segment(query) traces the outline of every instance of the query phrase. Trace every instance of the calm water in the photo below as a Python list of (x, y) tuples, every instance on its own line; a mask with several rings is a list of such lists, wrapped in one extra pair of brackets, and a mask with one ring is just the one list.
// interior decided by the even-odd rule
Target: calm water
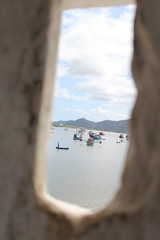
[[(116, 143), (119, 139), (119, 133), (114, 133), (106, 132), (102, 144), (97, 143), (93, 146), (87, 146), (86, 142), (73, 140), (73, 134), (75, 133), (75, 129), (64, 130), (64, 128), (55, 128), (54, 133), (50, 133), (49, 149), (48, 154), (48, 192), (53, 196), (58, 199), (94, 210), (104, 207), (108, 202), (109, 204), (120, 184), (120, 180), (128, 147), (128, 142), (125, 141), (120, 144)], [(57, 150), (56, 148), (58, 141), (62, 147), (69, 147), (69, 150)], [(88, 140), (88, 130), (83, 136), (83, 139)]]

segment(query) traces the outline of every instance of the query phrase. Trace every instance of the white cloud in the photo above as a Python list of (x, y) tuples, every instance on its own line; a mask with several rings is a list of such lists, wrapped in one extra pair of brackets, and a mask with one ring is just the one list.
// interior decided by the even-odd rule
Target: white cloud
[(56, 73), (56, 77), (58, 78), (63, 76), (66, 75), (67, 71), (68, 71), (68, 67), (64, 65), (61, 63), (60, 62), (57, 66)]
[[(108, 72), (112, 72), (112, 69), (118, 73), (124, 71), (128, 58), (131, 58), (132, 52), (132, 45), (131, 45), (133, 25), (133, 18), (131, 21), (131, 14), (127, 13), (121, 16), (118, 20), (110, 16), (109, 11), (104, 12), (104, 9), (101, 14), (93, 12), (88, 12), (77, 10), (76, 14), (72, 10), (69, 19), (72, 19), (72, 23), (62, 34), (60, 42), (59, 59), (63, 61), (68, 61), (69, 65), (68, 70), (68, 74), (75, 76), (75, 77), (82, 76), (84, 77), (93, 76), (100, 73), (104, 75)], [(112, 63), (112, 68), (108, 67), (108, 63)]]
[(83, 92), (89, 92), (88, 98), (92, 99), (93, 100), (99, 100), (104, 102), (105, 106), (118, 106), (123, 107), (125, 103), (125, 106), (132, 106), (134, 102), (134, 100), (136, 96), (136, 90), (133, 84), (133, 80), (127, 80), (123, 77), (115, 77), (111, 76), (107, 78), (109, 79), (103, 78), (99, 78), (90, 80), (83, 82), (83, 84), (79, 82), (75, 84), (75, 88)]
[[(59, 60), (58, 77), (66, 75), (70, 76), (75, 79), (75, 83), (73, 86), (73, 90), (81, 91), (83, 96), (79, 95), (77, 96), (69, 91), (69, 89), (58, 87), (56, 91), (56, 97), (61, 97), (81, 101), (85, 101), (87, 102), (97, 100), (103, 101), (102, 105), (103, 107), (94, 108), (90, 110), (90, 114), (97, 114), (105, 116), (110, 120), (111, 112), (107, 112), (107, 107), (114, 106), (118, 106), (123, 108), (127, 106), (129, 110), (133, 105), (136, 94), (136, 89), (130, 76), (129, 77), (132, 54), (133, 25), (134, 13), (135, 6), (127, 6), (126, 11), (121, 14), (118, 19), (111, 15), (110, 8), (106, 9), (74, 10), (66, 12), (63, 17), (63, 27), (60, 40), (59, 53)], [(113, 113), (112, 115), (119, 118), (128, 116), (128, 114)], [(60, 63), (62, 62), (67, 62), (67, 65)], [(80, 78), (85, 80), (83, 82), (79, 80)]]
[(88, 103), (88, 94), (84, 95), (86, 96), (76, 95), (75, 94), (68, 92), (70, 91), (66, 88), (61, 88), (57, 83), (57, 86), (55, 88), (55, 92), (54, 96), (58, 98), (72, 99), (73, 100), (80, 101), (84, 101)]
[(74, 108), (76, 109), (70, 108), (64, 108), (65, 111), (69, 111), (74, 112), (72, 111), (77, 112), (81, 114), (86, 114), (87, 111), (84, 110), (79, 108)]
[(129, 114), (126, 114), (118, 112), (114, 112), (110, 110), (102, 108), (103, 107), (97, 107), (95, 108), (90, 110), (90, 115), (91, 113), (95, 120), (96, 118), (98, 122), (99, 121), (100, 121), (108, 119), (111, 120), (118, 120), (116, 119), (121, 120), (127, 119), (129, 118)]
[(67, 88), (60, 88), (58, 84), (55, 89), (55, 93), (54, 96), (58, 98), (65, 98), (69, 99), (70, 97), (70, 95)]

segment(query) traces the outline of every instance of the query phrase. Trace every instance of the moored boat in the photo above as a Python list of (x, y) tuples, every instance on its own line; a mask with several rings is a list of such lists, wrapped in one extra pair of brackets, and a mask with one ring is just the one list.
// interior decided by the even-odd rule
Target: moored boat
[(126, 138), (126, 140), (129, 141), (129, 135), (127, 133)]
[(89, 146), (93, 146), (94, 145), (94, 141), (93, 138), (89, 138), (87, 141), (87, 145)]
[(57, 145), (56, 149), (69, 150), (69, 148), (67, 147), (58, 147)]
[(58, 141), (58, 146), (57, 144), (56, 149), (69, 150), (69, 147), (60, 147), (59, 143)]
[(101, 140), (101, 136), (99, 135), (95, 135), (94, 134), (93, 139), (100, 140)]
[(96, 133), (95, 133), (91, 131), (89, 131), (89, 135), (92, 139), (93, 135), (94, 137)]
[(73, 135), (73, 140), (81, 140), (82, 138), (83, 137), (79, 134), (77, 133)]
[(122, 138), (123, 140), (124, 137), (122, 133), (121, 135), (120, 133), (119, 138)]
[(82, 135), (85, 133), (85, 130), (82, 126), (78, 131), (79, 134)]
[(105, 134), (103, 132), (99, 132), (99, 136), (100, 135), (104, 136)]

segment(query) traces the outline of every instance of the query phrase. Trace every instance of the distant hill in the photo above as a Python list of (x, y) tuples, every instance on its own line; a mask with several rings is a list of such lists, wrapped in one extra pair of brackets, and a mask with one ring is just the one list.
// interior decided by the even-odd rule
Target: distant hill
[(60, 121), (53, 122), (56, 124), (60, 124), (72, 126), (88, 128), (89, 129), (102, 130), (106, 131), (121, 132), (125, 133), (127, 132), (129, 120), (112, 121), (108, 120), (103, 121), (99, 122), (90, 121), (84, 118), (82, 118), (80, 119), (76, 120)]

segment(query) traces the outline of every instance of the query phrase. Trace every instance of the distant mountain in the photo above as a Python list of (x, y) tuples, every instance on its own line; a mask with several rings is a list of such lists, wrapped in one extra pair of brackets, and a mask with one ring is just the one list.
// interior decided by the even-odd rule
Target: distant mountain
[(61, 121), (57, 121), (53, 123), (58, 124), (60, 124), (72, 126), (88, 128), (89, 129), (102, 130), (106, 131), (121, 132), (125, 133), (127, 132), (129, 120), (113, 121), (107, 120), (99, 122), (90, 121), (84, 118), (82, 118), (77, 120)]

